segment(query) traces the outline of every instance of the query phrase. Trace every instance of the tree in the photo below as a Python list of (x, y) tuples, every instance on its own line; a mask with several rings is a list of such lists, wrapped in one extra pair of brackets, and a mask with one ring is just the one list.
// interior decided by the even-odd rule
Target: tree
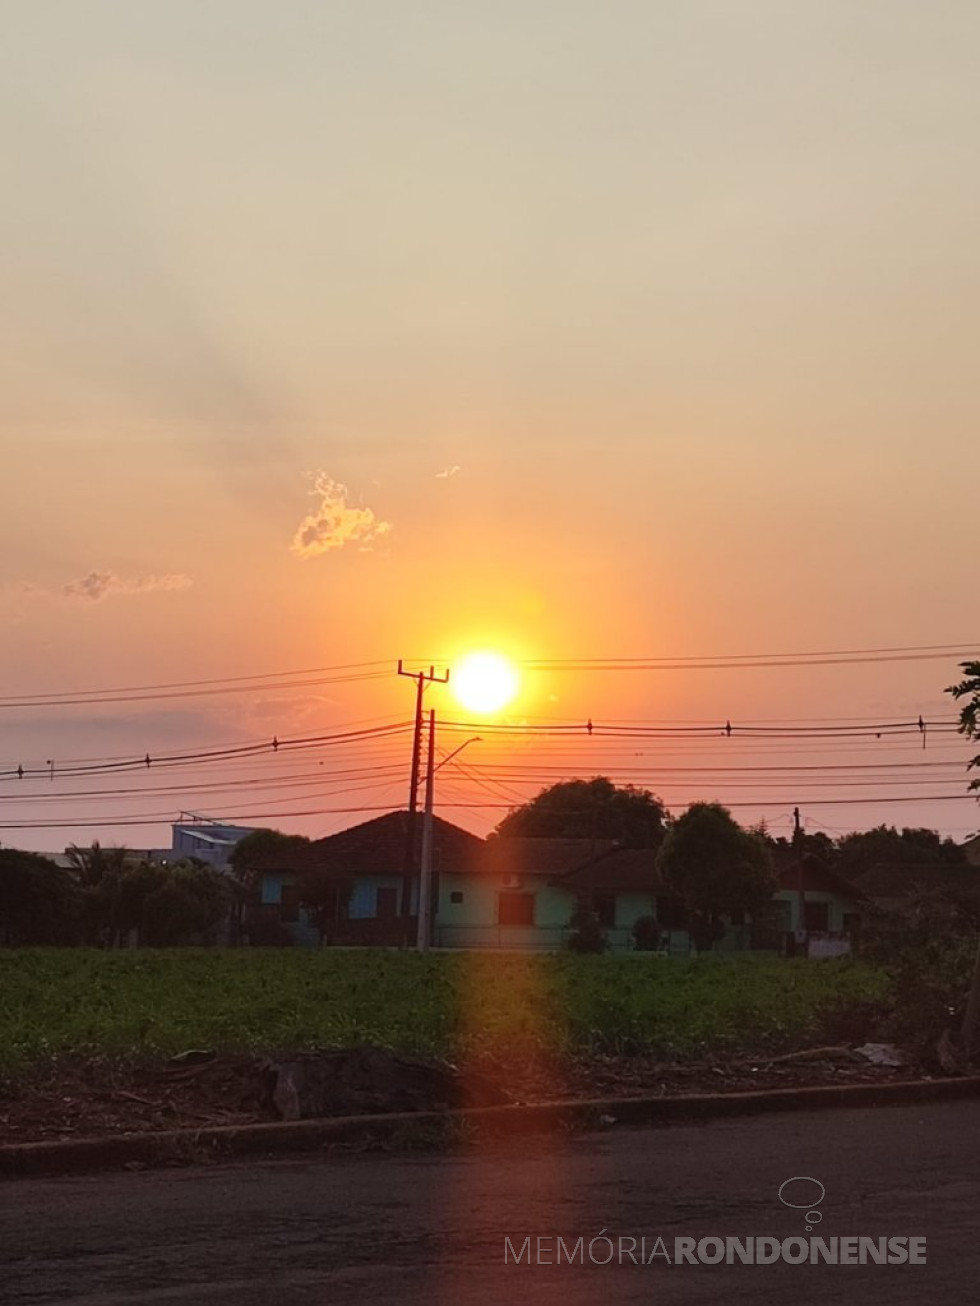
[(838, 846), (830, 836), (820, 831), (809, 832), (801, 830), (798, 836), (793, 841), (784, 836), (774, 837), (763, 829), (757, 829), (758, 833), (763, 835), (772, 852), (784, 858), (808, 855), (817, 859), (826, 867), (831, 868), (836, 866), (838, 857)]
[[(142, 943), (156, 947), (175, 947), (204, 937), (215, 927), (230, 906), (230, 892), (225, 877), (208, 865), (191, 858), (159, 868), (163, 875), (148, 880), (147, 891), (143, 898), (140, 937)], [(158, 870), (150, 864), (150, 872)]]
[(299, 882), (299, 901), (301, 906), (308, 911), (312, 922), (319, 932), (321, 945), (336, 928), (339, 922), (345, 917), (353, 885), (352, 879), (340, 879), (312, 869), (301, 876)]
[(310, 840), (306, 836), (284, 834), (275, 829), (256, 829), (236, 843), (229, 856), (229, 863), (237, 879), (250, 897), (257, 891), (262, 874), (267, 870), (299, 870), (305, 866), (305, 854), (310, 846)]
[(777, 888), (769, 851), (764, 839), (741, 828), (724, 807), (716, 803), (695, 803), (671, 825), (657, 856), (657, 868), (665, 885), (683, 904), (690, 916), (690, 931), (698, 950), (713, 946), (724, 934), (726, 919), (743, 913), (751, 915), (763, 911)]
[(97, 839), (88, 847), (71, 844), (66, 851), (71, 867), (71, 873), (79, 887), (81, 925), (83, 940), (88, 946), (109, 946), (118, 939), (118, 933), (113, 927), (114, 905), (120, 882), (131, 861), (131, 853), (123, 846), (103, 847)]
[(148, 905), (166, 882), (169, 868), (162, 863), (146, 860), (130, 866), (119, 876), (111, 909), (111, 923), (114, 935), (119, 938), (134, 933), (141, 944), (147, 943), (148, 924), (150, 916)]
[(0, 943), (12, 946), (46, 946), (72, 944), (78, 940), (79, 928), (80, 890), (70, 874), (42, 855), (13, 849), (0, 849)]
[(590, 780), (576, 780), (561, 782), (543, 790), (529, 802), (509, 813), (498, 825), (495, 833), (504, 836), (557, 837), (614, 840), (629, 848), (658, 848), (664, 837), (666, 813), (662, 802), (647, 790), (631, 786), (617, 787), (607, 777), (596, 777)]
[[(961, 662), (960, 667), (965, 679), (947, 688), (946, 692), (950, 693), (957, 701), (966, 699), (959, 713), (959, 732), (972, 740), (980, 739), (980, 660)], [(960, 1034), (961, 1049), (968, 1061), (972, 1053), (977, 1025), (980, 1021), (980, 945), (978, 945), (972, 980)], [(968, 765), (968, 769), (980, 768), (980, 755), (973, 758)], [(968, 789), (980, 790), (980, 779), (975, 778), (969, 782)]]
[[(971, 740), (980, 740), (980, 660), (964, 662), (960, 664), (965, 679), (946, 688), (946, 692), (950, 694), (957, 700), (967, 699), (959, 711), (959, 732)], [(972, 759), (968, 765), (968, 769), (980, 769), (980, 754)], [(980, 778), (974, 778), (968, 785), (971, 790), (980, 790)]]
[(854, 832), (840, 838), (837, 843), (836, 867), (846, 877), (853, 878), (877, 864), (886, 863), (912, 866), (954, 864), (966, 860), (963, 851), (952, 839), (944, 839), (934, 830), (923, 828), (904, 828), (900, 831), (893, 827), (882, 825), (867, 831)]

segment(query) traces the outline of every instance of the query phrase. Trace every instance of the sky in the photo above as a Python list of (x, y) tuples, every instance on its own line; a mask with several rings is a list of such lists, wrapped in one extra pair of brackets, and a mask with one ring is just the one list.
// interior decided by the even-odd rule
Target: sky
[[(245, 691), (124, 703), (0, 707), (0, 772), (56, 765), (43, 783), (0, 776), (0, 840), (49, 850), (92, 837), (156, 847), (181, 808), (247, 819), (278, 810), (280, 827), (322, 834), (405, 798), (410, 740), (331, 745), (328, 770), (366, 768), (364, 776), (287, 783), (277, 754), (248, 769), (173, 770), (173, 793), (77, 797), (58, 765), (324, 733), (411, 717), (412, 685), (393, 673), (397, 659), (447, 661), (476, 646), (544, 662), (948, 646), (950, 657), (837, 666), (629, 672), (527, 671), (509, 735), (483, 742), (440, 776), (442, 813), (482, 833), (547, 777), (613, 769), (661, 793), (673, 811), (697, 797), (745, 798), (739, 817), (787, 826), (787, 798), (869, 798), (807, 811), (816, 829), (923, 823), (962, 837), (980, 825), (973, 799), (922, 802), (923, 793), (966, 794), (968, 745), (950, 733), (832, 744), (670, 740), (612, 751), (593, 736), (535, 742), (516, 727), (551, 721), (950, 720), (958, 653), (980, 655), (975, 595), (975, 448), (980, 206), (980, 9), (966, 0), (690, 0), (686, 3), (402, 0), (5, 0), (0, 58), (0, 294), (0, 543), (1, 700), (372, 663), (388, 674), (316, 685), (266, 679)], [(941, 762), (900, 788), (813, 787), (735, 788), (754, 772), (667, 780), (671, 766), (797, 765)], [(235, 798), (203, 784), (248, 779)], [(449, 719), (447, 690), (426, 699)]]

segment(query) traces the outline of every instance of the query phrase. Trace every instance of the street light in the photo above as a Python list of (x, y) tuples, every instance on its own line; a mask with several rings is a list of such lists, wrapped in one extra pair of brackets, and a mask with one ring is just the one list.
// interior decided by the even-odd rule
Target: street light
[(417, 933), (417, 950), (426, 951), (429, 945), (429, 905), (432, 871), (433, 831), (433, 804), (434, 774), (471, 743), (481, 742), (481, 737), (475, 736), (463, 742), (436, 766), (434, 761), (435, 711), (430, 709), (429, 718), (428, 751), (428, 764), (425, 780), (426, 788), (420, 866)]

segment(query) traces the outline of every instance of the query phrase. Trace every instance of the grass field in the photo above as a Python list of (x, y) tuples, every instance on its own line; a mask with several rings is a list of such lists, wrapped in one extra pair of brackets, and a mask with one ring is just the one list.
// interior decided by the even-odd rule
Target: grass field
[(642, 956), (421, 954), (366, 950), (219, 950), (121, 951), (0, 949), (0, 1071), (18, 1073), (64, 1058), (155, 1059), (191, 1048), (255, 1052), (372, 1042), (398, 1050), (460, 1057), (472, 1050), (526, 1046), (548, 1051), (659, 1052), (672, 1057), (735, 1049), (794, 1048), (825, 1035), (828, 1021), (886, 997), (884, 975), (858, 962), (739, 957), (674, 960)]

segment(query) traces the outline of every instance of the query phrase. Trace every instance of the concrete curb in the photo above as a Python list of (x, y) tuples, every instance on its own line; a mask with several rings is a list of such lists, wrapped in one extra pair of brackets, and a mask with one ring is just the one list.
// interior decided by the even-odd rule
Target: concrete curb
[(918, 1080), (809, 1087), (726, 1094), (572, 1100), (434, 1112), (398, 1113), (118, 1135), (65, 1141), (50, 1141), (0, 1146), (0, 1179), (86, 1173), (169, 1164), (194, 1164), (249, 1155), (312, 1151), (338, 1144), (381, 1144), (409, 1146), (427, 1138), (448, 1138), (453, 1130), (500, 1138), (611, 1124), (664, 1124), (757, 1114), (772, 1111), (823, 1109), (833, 1107), (888, 1106), (980, 1096), (980, 1075), (944, 1080)]

